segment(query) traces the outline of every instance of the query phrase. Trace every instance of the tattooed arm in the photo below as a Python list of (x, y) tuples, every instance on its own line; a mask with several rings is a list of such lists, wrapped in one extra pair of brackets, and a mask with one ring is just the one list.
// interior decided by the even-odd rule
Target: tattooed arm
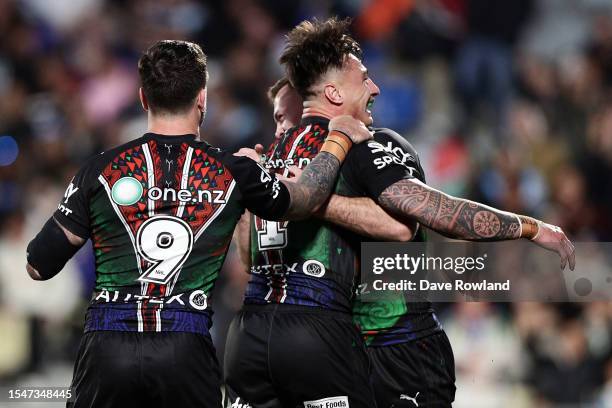
[(288, 219), (297, 219), (307, 217), (317, 210), (325, 201), (331, 193), (341, 164), (337, 157), (330, 153), (322, 150), (315, 158), (305, 169), (297, 182), (282, 181), (289, 191), (290, 197), (290, 205), (288, 210), (283, 218)]
[[(311, 215), (325, 202), (332, 192), (340, 166), (351, 147), (352, 143), (360, 143), (372, 139), (373, 135), (362, 122), (349, 115), (341, 115), (331, 119), (329, 123), (329, 135), (315, 159), (309, 164), (295, 183), (284, 180), (282, 181), (289, 191), (291, 199), (289, 208), (283, 219), (300, 219)], [(345, 140), (348, 136), (350, 141)]]
[[(331, 119), (329, 123), (329, 134), (316, 157), (303, 172), (297, 182), (282, 181), (274, 175), (269, 174), (263, 167), (259, 166), (263, 171), (259, 177), (254, 175), (259, 173), (252, 160), (241, 161), (242, 165), (246, 166), (242, 171), (242, 178), (251, 180), (254, 176), (257, 180), (251, 191), (247, 185), (241, 189), (243, 196), (245, 207), (266, 220), (291, 220), (305, 218), (313, 214), (325, 201), (330, 195), (335, 183), (342, 162), (353, 145), (372, 139), (373, 135), (362, 122), (349, 115), (341, 115)], [(233, 156), (253, 158), (248, 149), (242, 149)], [(272, 193), (272, 200), (266, 200), (265, 196), (268, 192)], [(286, 205), (274, 205), (275, 202), (279, 204), (282, 202)]]
[[(408, 241), (413, 238), (418, 227), (414, 219), (400, 221), (390, 215), (369, 197), (349, 197), (336, 194), (332, 194), (329, 198), (319, 209), (315, 215), (322, 219), (351, 231), (370, 238), (386, 241)], [(279, 179), (291, 182), (299, 178), (304, 171), (295, 166), (288, 166), (288, 177), (277, 175)]]
[(393, 184), (383, 191), (378, 199), (381, 205), (389, 211), (399, 215), (414, 217), (418, 222), (447, 237), (475, 241), (495, 241), (528, 238), (546, 249), (558, 252), (561, 257), (561, 268), (569, 261), (570, 269), (574, 270), (575, 260), (574, 247), (559, 227), (547, 224), (529, 217), (499, 210), (476, 202), (451, 196), (430, 187), (415, 179), (404, 179)]

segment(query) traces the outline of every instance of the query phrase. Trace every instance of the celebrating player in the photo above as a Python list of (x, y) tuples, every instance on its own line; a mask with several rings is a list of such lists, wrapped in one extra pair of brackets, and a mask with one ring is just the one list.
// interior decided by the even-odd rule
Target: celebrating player
[[(308, 392), (296, 380), (308, 381), (311, 397), (326, 400), (343, 398), (340, 382), (354, 380), (355, 374), (333, 369), (340, 364), (335, 357), (351, 358), (350, 352), (334, 353), (343, 338), (341, 330), (331, 332), (318, 325), (329, 310), (346, 311), (343, 287), (356, 272), (351, 260), (356, 254), (355, 243), (365, 239), (317, 222), (281, 224), (256, 219), (253, 237), (253, 275), (245, 296), (245, 306), (233, 324), (228, 340), (226, 363), (227, 382), (237, 398), (265, 406), (285, 406)], [(374, 198), (387, 209), (451, 237), (474, 240), (495, 240), (531, 238), (535, 243), (558, 252), (564, 266), (567, 261), (574, 268), (573, 246), (559, 229), (531, 218), (504, 212), (473, 202), (449, 196), (427, 186), (415, 151), (402, 137), (387, 129), (377, 129), (374, 141), (354, 149), (343, 166), (336, 193)], [(326, 120), (339, 112), (354, 114), (370, 125), (372, 120), (369, 108), (378, 91), (360, 60), (358, 45), (347, 35), (347, 22), (329, 20), (325, 22), (303, 22), (288, 35), (289, 42), (281, 58), (291, 82), (305, 101), (302, 124), (297, 128), (291, 129), (273, 150), (271, 164), (284, 163), (314, 156), (318, 140), (326, 130)], [(397, 304), (354, 302), (355, 319), (366, 339), (373, 366), (373, 382), (379, 407), (399, 406), (413, 400), (421, 406), (450, 406), (454, 398), (454, 367), (452, 351), (429, 303), (407, 303), (403, 300)], [(482, 218), (496, 220), (495, 232), (483, 227)], [(321, 350), (330, 349), (321, 360), (315, 356), (316, 345)], [(308, 316), (304, 307), (287, 305), (309, 305), (311, 312)], [(334, 371), (333, 380), (323, 375), (329, 370)], [(334, 382), (337, 386), (331, 391), (325, 382)], [(316, 334), (307, 331), (307, 327), (316, 327)], [(282, 335), (291, 337), (291, 341), (279, 340)], [(357, 397), (349, 395), (351, 407)], [(311, 370), (316, 367), (318, 376)]]
[(28, 271), (34, 280), (53, 278), (88, 238), (92, 238), (96, 261), (96, 289), (86, 315), (85, 330), (74, 372), (75, 401), (68, 404), (78, 407), (144, 406), (159, 407), (221, 406), (219, 370), (209, 332), (211, 324), (211, 292), (224, 260), (236, 222), (245, 208), (266, 219), (298, 219), (312, 214), (329, 196), (341, 163), (353, 144), (372, 137), (362, 122), (346, 116), (332, 120), (333, 129), (318, 155), (296, 184), (282, 182), (250, 159), (226, 153), (199, 140), (199, 129), (206, 111), (206, 57), (198, 45), (182, 41), (161, 41), (152, 46), (140, 59), (138, 66), (141, 82), (140, 96), (143, 108), (148, 112), (148, 134), (90, 159), (71, 181), (57, 210), (28, 246)]
[[(317, 217), (343, 227), (356, 233), (364, 235), (374, 239), (388, 241), (409, 241), (417, 224), (412, 222), (410, 226), (397, 220), (388, 214), (369, 197), (347, 197), (336, 194), (332, 194), (329, 199), (319, 210), (316, 214)], [(276, 127), (274, 142), (269, 149), (269, 153), (272, 154), (276, 145), (280, 142), (286, 131), (299, 124), (302, 113), (302, 100), (285, 76), (276, 82), (268, 91), (268, 98), (273, 106), (273, 117)], [(250, 213), (245, 211), (235, 231), (240, 258), (246, 269), (250, 268)], [(240, 152), (248, 155), (254, 160), (260, 160), (260, 156), (263, 152), (263, 146), (257, 145), (255, 149), (240, 149)], [(302, 170), (297, 166), (289, 166), (288, 168), (291, 178), (301, 174)]]

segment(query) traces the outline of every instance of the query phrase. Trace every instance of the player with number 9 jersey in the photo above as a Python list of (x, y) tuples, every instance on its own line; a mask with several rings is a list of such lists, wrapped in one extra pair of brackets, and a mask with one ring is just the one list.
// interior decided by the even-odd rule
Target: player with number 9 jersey
[(87, 313), (84, 332), (100, 330), (149, 332), (177, 331), (207, 334), (211, 323), (210, 295), (228, 249), (234, 227), (246, 205), (264, 213), (284, 211), (288, 205), (287, 199), (280, 191), (280, 183), (250, 159), (231, 155), (195, 139), (195, 135), (171, 136), (148, 133), (139, 139), (94, 157), (82, 168), (71, 182), (54, 217), (60, 224), (78, 236), (92, 239), (96, 262), (95, 292)]
[(183, 41), (160, 41), (147, 50), (138, 63), (141, 80), (140, 98), (144, 109), (148, 111), (148, 133), (132, 141), (93, 157), (78, 172), (69, 185), (55, 213), (28, 246), (28, 273), (37, 281), (52, 278), (88, 238), (92, 239), (96, 265), (95, 290), (86, 315), (85, 328), (73, 377), (74, 399), (67, 406), (87, 407), (145, 406), (150, 407), (219, 407), (221, 403), (220, 373), (210, 335), (212, 291), (228, 250), (235, 226), (245, 209), (267, 219), (293, 219), (311, 216), (330, 194), (341, 163), (352, 145), (372, 137), (363, 124), (350, 116), (334, 118), (336, 134), (324, 143), (321, 153), (297, 183), (286, 184), (249, 157), (222, 151), (199, 139), (199, 129), (206, 110), (206, 57), (198, 45)]

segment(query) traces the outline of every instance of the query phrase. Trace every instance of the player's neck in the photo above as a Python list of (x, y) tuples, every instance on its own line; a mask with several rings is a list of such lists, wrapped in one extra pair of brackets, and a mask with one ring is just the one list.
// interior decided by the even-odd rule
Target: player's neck
[(304, 106), (302, 116), (302, 118), (312, 117), (314, 116), (323, 117), (328, 119), (332, 119), (333, 117), (338, 116), (342, 114), (337, 107), (333, 106), (331, 107), (325, 106), (315, 101), (304, 101)]
[(200, 128), (197, 122), (188, 115), (154, 115), (149, 112), (148, 117), (148, 132), (157, 134), (170, 136), (175, 135), (195, 134), (199, 139), (200, 132)]

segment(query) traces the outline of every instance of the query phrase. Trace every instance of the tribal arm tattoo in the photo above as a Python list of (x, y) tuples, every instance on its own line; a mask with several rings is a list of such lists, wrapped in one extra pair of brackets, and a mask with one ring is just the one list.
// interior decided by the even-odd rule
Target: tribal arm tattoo
[(452, 238), (476, 241), (490, 241), (511, 240), (521, 238), (522, 230), (532, 227), (526, 223), (537, 222), (530, 218), (503, 211), (472, 201), (451, 196), (430, 187), (415, 179), (406, 179), (395, 183), (383, 191), (379, 197), (380, 205), (391, 212), (404, 216), (414, 217), (418, 222), (443, 235)]
[(304, 218), (310, 215), (320, 207), (330, 195), (335, 184), (336, 179), (340, 166), (340, 162), (338, 158), (332, 154), (322, 150), (306, 168), (302, 173), (297, 182), (283, 182), (288, 189), (290, 194), (290, 205), (288, 210), (282, 219), (297, 219)]

